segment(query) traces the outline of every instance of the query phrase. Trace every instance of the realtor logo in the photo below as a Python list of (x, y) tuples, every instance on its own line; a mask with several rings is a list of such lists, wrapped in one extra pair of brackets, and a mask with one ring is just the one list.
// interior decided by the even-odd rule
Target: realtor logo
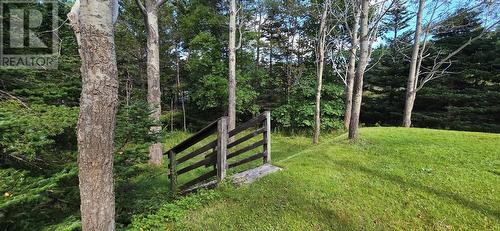
[(58, 9), (57, 0), (0, 0), (0, 68), (21, 68), (44, 69), (53, 69), (57, 68), (59, 54), (57, 29), (58, 17)]

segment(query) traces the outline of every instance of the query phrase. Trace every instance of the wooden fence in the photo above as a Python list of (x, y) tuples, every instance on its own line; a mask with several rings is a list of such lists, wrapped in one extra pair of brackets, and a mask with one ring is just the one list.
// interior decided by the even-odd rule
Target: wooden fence
[[(233, 168), (255, 160), (262, 159), (264, 164), (271, 162), (271, 135), (270, 112), (267, 111), (262, 114), (242, 124), (229, 132), (227, 128), (227, 117), (222, 117), (218, 120), (210, 124), (192, 136), (166, 152), (169, 159), (169, 174), (171, 191), (174, 195), (178, 192), (177, 177), (180, 175), (202, 167), (213, 169), (193, 179), (179, 187), (180, 191), (185, 191), (211, 178), (216, 177), (216, 182), (218, 183), (225, 179), (227, 169)], [(195, 145), (213, 134), (218, 134), (216, 139), (185, 155), (181, 155), (182, 152)], [(246, 158), (228, 164), (228, 160), (247, 152), (262, 146), (263, 150)], [(253, 138), (261, 134), (263, 134), (260, 140), (247, 146), (228, 153), (228, 150)], [(178, 169), (178, 165), (202, 154), (207, 153), (202, 160), (193, 163), (188, 166)], [(251, 128), (255, 129), (248, 134), (236, 139), (235, 136)]]

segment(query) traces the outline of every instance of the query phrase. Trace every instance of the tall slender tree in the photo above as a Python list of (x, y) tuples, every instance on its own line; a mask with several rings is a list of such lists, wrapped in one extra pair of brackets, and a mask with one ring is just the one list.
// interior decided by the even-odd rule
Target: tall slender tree
[(182, 112), (183, 118), (183, 131), (187, 131), (186, 119), (186, 115), (185, 102), (184, 92), (181, 88), (180, 73), (180, 45), (178, 41), (176, 41), (175, 47), (176, 59), (175, 63), (176, 69), (175, 74), (176, 72), (176, 87), (177, 91), (176, 91), (180, 98)]
[(236, 48), (236, 19), (237, 11), (236, 0), (230, 0), (229, 13), (229, 72), (228, 77), (229, 75), (228, 83), (229, 81), (228, 88), (228, 127), (229, 131), (234, 130), (236, 123)]
[[(359, 42), (359, 31), (360, 11), (359, 0), (346, 0), (342, 1), (339, 1), (334, 4), (331, 14), (338, 23), (339, 33), (335, 33), (333, 40), (337, 42), (335, 46), (331, 46), (330, 50), (333, 54), (329, 57), (332, 62), (332, 68), (343, 81), (345, 86), (344, 91), (345, 99), (344, 124), (344, 128), (348, 129), (350, 124), (353, 92), (353, 87), (356, 68), (357, 53)], [(344, 52), (346, 51), (343, 44), (349, 44), (348, 54), (348, 58), (345, 58)]]
[(356, 5), (353, 9), (354, 13), (354, 20), (352, 28), (350, 33), (350, 37), (351, 43), (349, 60), (346, 78), (345, 77), (346, 82), (345, 87), (345, 104), (344, 127), (349, 130), (349, 126), (351, 118), (351, 114), (353, 93), (353, 87), (356, 70), (356, 61), (358, 45), (359, 40), (358, 35), (359, 28), (360, 12), (356, 9), (360, 8)]
[[(161, 112), (161, 92), (160, 88), (159, 57), (159, 42), (158, 19), (158, 10), (165, 1), (163, 0), (145, 0), (144, 4), (142, 0), (136, 0), (136, 2), (139, 7), (142, 14), (143, 14), (146, 26), (147, 38), (147, 66), (148, 92), (147, 99), (148, 103), (152, 109), (151, 118), (158, 123), (159, 123)], [(152, 144), (149, 148), (149, 163), (157, 165), (161, 164), (163, 154), (162, 151), (162, 144), (160, 142)], [(151, 132), (161, 132), (161, 126), (151, 126)]]
[[(110, 0), (96, 1), (77, 1), (68, 15), (71, 24), (75, 32), (79, 46), (79, 52), (82, 62), (81, 70), (82, 80), (82, 90), (80, 100), (80, 109), (77, 130), (78, 157), (81, 221), (83, 230), (104, 230), (111, 231), (115, 229), (115, 209), (113, 175), (113, 162), (115, 122), (118, 102), (118, 82), (115, 50), (113, 21), (116, 20), (118, 2)], [(115, 17), (111, 16), (114, 8)]]
[(315, 105), (314, 130), (313, 143), (317, 144), (319, 141), (320, 132), (321, 128), (321, 96), (323, 76), (325, 56), (326, 44), (326, 39), (329, 31), (327, 23), (329, 9), (330, 5), (330, 1), (326, 0), (323, 4), (322, 12), (321, 13), (320, 26), (317, 37), (316, 52), (316, 75), (317, 79), (316, 88)]
[[(425, 84), (433, 80), (444, 76), (446, 69), (452, 65), (451, 59), (465, 48), (485, 35), (500, 23), (500, 19), (495, 17), (491, 18), (486, 17), (483, 23), (485, 25), (476, 24), (477, 35), (469, 37), (469, 39), (452, 51), (439, 51), (434, 55), (431, 67), (425, 67), (424, 71), (421, 72), (423, 60), (430, 55), (427, 53), (427, 47), (431, 38), (431, 33), (439, 30), (439, 26), (445, 25), (449, 20), (466, 12), (475, 10), (478, 8), (487, 15), (491, 13), (489, 7), (490, 2), (482, 2), (478, 4), (473, 4), (469, 6), (461, 8), (451, 14), (444, 14), (445, 18), (433, 17), (437, 14), (450, 6), (446, 3), (437, 2), (431, 6), (431, 10), (429, 18), (424, 30), (422, 32), (422, 17), (425, 6), (425, 0), (419, 0), (419, 9), (417, 13), (416, 28), (409, 73), (407, 83), (405, 104), (403, 118), (403, 127), (411, 127), (411, 117), (417, 93)], [(463, 21), (458, 23), (453, 23), (448, 26), (457, 28), (470, 26), (469, 24), (474, 22)], [(442, 56), (440, 54), (447, 54)], [(481, 9), (483, 7), (486, 9)]]
[(369, 0), (361, 0), (360, 9), (360, 44), (359, 61), (356, 68), (356, 72), (354, 80), (353, 89), (353, 100), (351, 112), (351, 118), (349, 128), (349, 139), (358, 139), (358, 129), (360, 113), (362, 97), (363, 83), (364, 74), (368, 61), (370, 50), (370, 39), (368, 23), (369, 21), (368, 15), (370, 10), (370, 5)]
[(414, 38), (411, 58), (410, 63), (410, 68), (407, 81), (405, 106), (403, 118), (403, 127), (410, 127), (411, 123), (411, 113), (415, 99), (416, 95), (416, 88), (419, 72), (417, 65), (419, 53), (420, 39), (422, 28), (422, 22), (423, 14), (425, 7), (426, 0), (419, 0), (419, 5), (416, 18)]
[(373, 2), (373, 9), (371, 6), (372, 3), (368, 0), (361, 0), (359, 5), (360, 15), (360, 31), (359, 40), (360, 46), (359, 57), (354, 80), (353, 89), (353, 101), (351, 111), (351, 117), (349, 127), (349, 139), (357, 139), (359, 134), (358, 133), (359, 121), (361, 108), (363, 88), (363, 81), (365, 72), (370, 58), (372, 54), (372, 46), (379, 36), (379, 26), (380, 22), (386, 14), (394, 6), (394, 0), (384, 0), (377, 2)]

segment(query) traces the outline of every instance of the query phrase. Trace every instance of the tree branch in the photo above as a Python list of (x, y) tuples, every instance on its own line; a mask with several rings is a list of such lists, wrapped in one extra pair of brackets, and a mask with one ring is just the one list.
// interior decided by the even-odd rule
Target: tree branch
[(162, 6), (165, 2), (165, 0), (158, 0), (156, 4), (157, 9), (158, 8)]
[(449, 54), (444, 58), (438, 62), (436, 64), (436, 60), (435, 58), (435, 63), (429, 73), (423, 78), (419, 87), (417, 87), (417, 91), (421, 89), (425, 83), (426, 83), (437, 78), (434, 77), (437, 72), (438, 72), (439, 68), (446, 63), (449, 63), (448, 67), (447, 67), (442, 71), (440, 72), (443, 73), (451, 66), (451, 62), (448, 62), (449, 58), (450, 59), (466, 47), (486, 34), (487, 31), (497, 25), (500, 21), (500, 20), (498, 20), (487, 28), (484, 28), (480, 34), (475, 37), (471, 38), (466, 42)]
[(143, 3), (142, 4), (142, 0), (136, 0), (136, 4), (137, 4), (142, 14), (145, 16), (147, 13)]
[(17, 101), (24, 107), (28, 109), (30, 109), (28, 105), (25, 103), (19, 98), (13, 95), (8, 92), (1, 90), (0, 89), (0, 94), (3, 94), (7, 96), (12, 99), (16, 100)]

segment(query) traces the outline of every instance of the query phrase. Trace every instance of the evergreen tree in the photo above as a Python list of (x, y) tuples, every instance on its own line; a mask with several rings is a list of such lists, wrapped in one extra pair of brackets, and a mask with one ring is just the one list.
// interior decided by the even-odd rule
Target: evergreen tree
[(383, 24), (384, 30), (386, 33), (384, 36), (387, 43), (391, 49), (391, 56), (397, 56), (398, 49), (404, 49), (406, 43), (403, 43), (409, 38), (407, 38), (410, 34), (406, 31), (409, 25), (409, 21), (412, 19), (413, 15), (408, 11), (407, 6), (407, 1), (403, 0), (395, 0), (391, 9), (389, 9), (384, 20)]
[[(500, 114), (500, 108), (498, 104), (500, 100), (500, 69), (498, 53), (499, 49), (500, 36), (498, 29), (475, 41), (453, 57), (453, 62), (445, 75), (421, 89), (421, 98), (416, 100), (415, 125), (418, 126), (477, 131), (500, 132), (500, 119), (496, 115)], [(446, 21), (444, 26), (437, 32), (433, 44), (436, 50), (448, 52), (452, 51), (480, 33), (480, 25), (479, 12), (461, 11)], [(465, 25), (460, 27), (456, 27), (451, 25)]]

